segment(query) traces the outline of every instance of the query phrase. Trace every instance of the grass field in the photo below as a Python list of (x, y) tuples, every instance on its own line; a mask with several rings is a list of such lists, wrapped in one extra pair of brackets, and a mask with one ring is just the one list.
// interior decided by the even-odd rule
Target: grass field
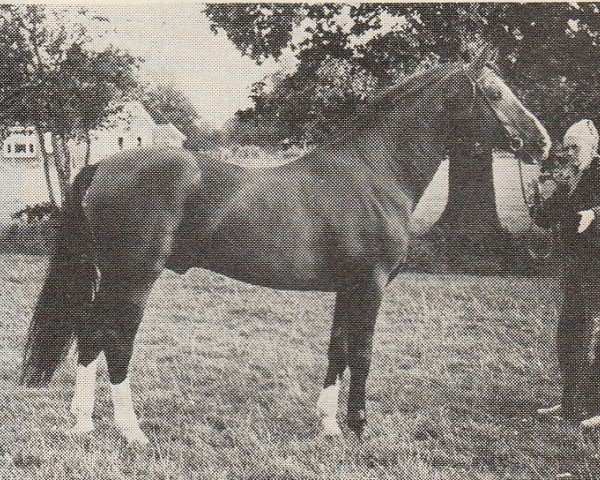
[(87, 438), (70, 438), (62, 432), (73, 423), (67, 408), (73, 386), (74, 358), (60, 371), (50, 389), (26, 390), (16, 384), (24, 332), (42, 280), (45, 262), (39, 257), (0, 255), (0, 406), (0, 478), (5, 479), (345, 479), (550, 479), (568, 471), (576, 478), (600, 478), (600, 468), (596, 453), (597, 438), (582, 438), (576, 425), (537, 420), (532, 414), (538, 406), (557, 402), (558, 381), (553, 343), (558, 289), (554, 280), (488, 277), (407, 275), (399, 277), (388, 289), (378, 322), (368, 394), (369, 423), (361, 444), (348, 434), (345, 441), (320, 438), (315, 404), (323, 377), (333, 301), (331, 294), (282, 292), (242, 284), (208, 272), (193, 270), (185, 276), (164, 273), (153, 292), (133, 356), (132, 381), (141, 423), (151, 440), (150, 448), (129, 448), (120, 441), (112, 424), (105, 368), (101, 369), (96, 416), (97, 431)]

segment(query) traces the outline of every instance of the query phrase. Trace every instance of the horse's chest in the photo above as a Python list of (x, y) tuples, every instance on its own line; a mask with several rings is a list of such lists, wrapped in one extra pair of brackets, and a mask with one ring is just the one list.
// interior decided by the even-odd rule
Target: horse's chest
[(356, 229), (364, 240), (375, 250), (385, 253), (391, 253), (405, 245), (407, 241), (410, 219), (410, 206), (406, 199), (397, 196), (379, 192), (362, 197), (360, 203), (355, 204), (354, 220), (356, 224)]

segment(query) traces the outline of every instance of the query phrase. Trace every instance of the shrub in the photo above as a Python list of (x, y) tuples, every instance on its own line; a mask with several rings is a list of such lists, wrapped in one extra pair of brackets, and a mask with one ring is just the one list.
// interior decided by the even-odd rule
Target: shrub
[(23, 209), (12, 214), (11, 218), (18, 220), (27, 224), (31, 224), (52, 218), (57, 216), (59, 210), (57, 206), (49, 202), (46, 202), (38, 204), (32, 206), (28, 205)]
[(56, 225), (54, 219), (44, 219), (33, 223), (19, 222), (12, 222), (4, 226), (0, 233), (0, 251), (7, 253), (16, 253), (32, 255), (47, 255), (51, 254), (54, 240), (56, 233)]

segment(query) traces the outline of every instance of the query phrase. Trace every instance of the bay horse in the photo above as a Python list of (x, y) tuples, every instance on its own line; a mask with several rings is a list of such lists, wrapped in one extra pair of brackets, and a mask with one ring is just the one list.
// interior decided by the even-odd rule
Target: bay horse
[(76, 418), (75, 433), (92, 431), (97, 358), (105, 352), (117, 429), (128, 441), (146, 443), (148, 439), (141, 430), (133, 406), (128, 375), (134, 341), (152, 285), (165, 268), (182, 274), (192, 267), (208, 269), (245, 282), (280, 289), (336, 292), (325, 382), (317, 403), (325, 435), (341, 434), (336, 418), (340, 383), (347, 367), (351, 371), (346, 425), (360, 437), (366, 422), (365, 397), (376, 319), (385, 287), (402, 269), (408, 248), (410, 215), (449, 150), (476, 148), (515, 150), (533, 160), (543, 161), (551, 144), (546, 131), (532, 113), (527, 110), (488, 63), (484, 53), (471, 62), (447, 63), (414, 75), (380, 94), (346, 126), (343, 132), (297, 160), (274, 168), (248, 169), (176, 148), (140, 148), (115, 154), (96, 165), (84, 168), (74, 179), (70, 204), (66, 205), (55, 249), (30, 325), (24, 353), (22, 379), (28, 387), (47, 384), (74, 341), (78, 348), (78, 368), (71, 410)]

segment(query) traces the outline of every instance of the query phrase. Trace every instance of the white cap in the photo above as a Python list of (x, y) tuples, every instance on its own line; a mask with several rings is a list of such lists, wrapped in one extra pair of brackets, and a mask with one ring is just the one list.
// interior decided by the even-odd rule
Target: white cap
[(563, 141), (563, 145), (574, 144), (581, 146), (586, 146), (594, 152), (597, 152), (599, 141), (599, 134), (593, 122), (588, 119), (584, 119), (573, 124), (567, 131), (564, 136)]

